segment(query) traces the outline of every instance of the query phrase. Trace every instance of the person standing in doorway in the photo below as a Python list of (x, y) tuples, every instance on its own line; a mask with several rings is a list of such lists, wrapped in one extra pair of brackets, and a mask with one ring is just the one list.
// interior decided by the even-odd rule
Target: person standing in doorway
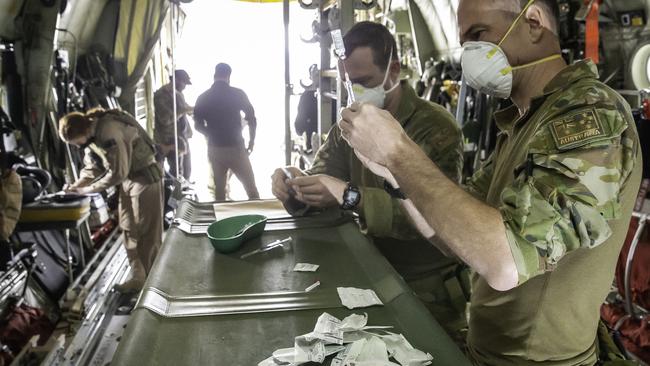
[[(159, 89), (154, 93), (155, 119), (154, 137), (156, 142), (159, 146), (163, 156), (163, 163), (166, 158), (169, 165), (171, 174), (176, 176), (176, 163), (174, 138), (175, 134), (174, 129), (173, 90), (172, 82), (170, 77), (170, 82)], [(180, 173), (186, 180), (190, 180), (191, 170), (191, 157), (190, 153), (189, 140), (192, 136), (192, 130), (187, 118), (194, 108), (187, 104), (182, 93), (186, 86), (192, 84), (188, 73), (184, 70), (179, 69), (175, 71), (176, 103), (176, 118), (178, 137), (179, 159), (181, 168)]]
[[(196, 130), (206, 136), (208, 143), (208, 157), (213, 173), (215, 190), (214, 192), (215, 200), (220, 201), (225, 200), (225, 190), (227, 179), (227, 173), (229, 169), (243, 184), (249, 199), (259, 199), (259, 194), (257, 189), (249, 155), (253, 150), (256, 132), (257, 123), (253, 107), (244, 91), (230, 86), (231, 67), (224, 63), (220, 63), (215, 67), (214, 84), (197, 99), (194, 116)], [(249, 142), (246, 148), (242, 134), (242, 111), (249, 127)]]

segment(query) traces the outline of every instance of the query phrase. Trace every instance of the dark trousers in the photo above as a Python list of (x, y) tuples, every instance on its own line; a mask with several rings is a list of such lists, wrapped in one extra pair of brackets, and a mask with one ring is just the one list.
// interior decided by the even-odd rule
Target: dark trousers
[[(182, 176), (189, 181), (190, 179), (192, 166), (191, 163), (191, 155), (190, 150), (188, 144), (186, 154), (180, 155), (179, 158), (181, 169), (180, 171)], [(175, 178), (177, 170), (176, 167), (175, 154), (172, 149), (165, 157), (170, 168), (170, 172)]]

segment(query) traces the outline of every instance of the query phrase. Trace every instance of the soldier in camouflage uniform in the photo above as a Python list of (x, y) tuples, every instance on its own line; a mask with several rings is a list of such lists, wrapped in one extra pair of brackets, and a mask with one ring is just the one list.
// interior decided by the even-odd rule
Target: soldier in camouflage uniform
[[(458, 289), (453, 294), (460, 298), (457, 308), (453, 307), (442, 277), (456, 268), (457, 260), (444, 256), (413, 228), (407, 216), (400, 207), (399, 200), (391, 197), (384, 189), (383, 178), (377, 176), (364, 167), (347, 143), (342, 139), (339, 128), (335, 126), (318, 152), (311, 168), (304, 173), (293, 167), (289, 167), (298, 178), (288, 182), (282, 170), (278, 169), (273, 176), (273, 193), (283, 202), (288, 200), (288, 186), (292, 185), (298, 193), (298, 198), (309, 205), (319, 207), (338, 206), (342, 204), (344, 191), (349, 184), (358, 187), (361, 197), (358, 205), (353, 209), (361, 216), (362, 229), (371, 236), (376, 246), (416, 292), (448, 331), (453, 332), (465, 326), (463, 294), (455, 277), (446, 284), (452, 289)], [(364, 87), (377, 87), (384, 79), (385, 90), (393, 86), (395, 90), (387, 93), (384, 107), (393, 116), (430, 159), (436, 162), (450, 179), (459, 182), (461, 173), (463, 158), (462, 134), (453, 117), (441, 106), (420, 99), (406, 81), (399, 82), (400, 67), (393, 37), (385, 27), (376, 23), (363, 22), (355, 25), (345, 37), (347, 55), (346, 67), (352, 82), (365, 83)]]
[(192, 113), (194, 108), (186, 103), (183, 93), (182, 93), (186, 86), (192, 84), (188, 73), (184, 70), (175, 70), (176, 102), (176, 122), (174, 119), (173, 87), (171, 82), (158, 89), (154, 94), (155, 117), (154, 134), (154, 139), (159, 146), (163, 161), (166, 159), (170, 167), (170, 173), (176, 177), (176, 167), (174, 122), (177, 124), (178, 142), (179, 151), (180, 175), (189, 181), (191, 173), (191, 154), (189, 140), (193, 134), (192, 129), (186, 117)]
[[(471, 180), (467, 193), (442, 176), (439, 169), (415, 149), (396, 122), (389, 120), (367, 105), (356, 105), (343, 113), (342, 132), (358, 153), (367, 156), (367, 164), (402, 189), (410, 199), (404, 202), (420, 225), (427, 225), (442, 238), (446, 246), (474, 269), (468, 340), (469, 352), (476, 365), (594, 365), (597, 361), (597, 329), (600, 307), (610, 288), (617, 259), (626, 235), (641, 176), (641, 157), (638, 137), (629, 106), (620, 95), (599, 81), (596, 67), (591, 61), (582, 61), (570, 66), (554, 55), (560, 52), (555, 20), (548, 1), (528, 2), (523, 9), (519, 0), (462, 0), (458, 12), (464, 48), (487, 46), (485, 59), (463, 60), (466, 79), (478, 81), (476, 87), (497, 95), (504, 89), (515, 104), (497, 113), (495, 117), (500, 133), (495, 151)], [(500, 75), (481, 82), (485, 74), (472, 74), (473, 61), (481, 63), (475, 69), (488, 74), (500, 52), (503, 60), (517, 60), (521, 66), (494, 69)], [(499, 78), (512, 72), (511, 85), (498, 83)], [(397, 141), (378, 151), (372, 149), (382, 141)]]

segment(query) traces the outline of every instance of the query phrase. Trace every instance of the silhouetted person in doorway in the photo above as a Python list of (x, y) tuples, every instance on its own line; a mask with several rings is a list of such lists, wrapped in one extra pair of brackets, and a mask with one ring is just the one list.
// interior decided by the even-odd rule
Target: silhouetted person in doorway
[[(245, 93), (241, 90), (230, 86), (231, 67), (223, 62), (215, 67), (214, 85), (199, 97), (196, 103), (194, 117), (196, 130), (205, 135), (208, 142), (208, 157), (213, 171), (215, 191), (215, 200), (220, 201), (225, 200), (225, 190), (228, 168), (243, 183), (249, 199), (259, 199), (259, 194), (257, 189), (249, 155), (253, 150), (257, 123), (253, 107)], [(242, 134), (242, 111), (248, 123), (250, 136), (248, 145), (246, 148)]]

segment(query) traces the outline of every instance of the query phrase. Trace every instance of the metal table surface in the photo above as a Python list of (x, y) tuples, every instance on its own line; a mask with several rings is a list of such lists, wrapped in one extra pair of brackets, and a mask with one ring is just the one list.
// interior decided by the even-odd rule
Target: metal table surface
[[(274, 220), (270, 220), (262, 237), (248, 242), (236, 253), (226, 255), (216, 252), (205, 235), (192, 235), (175, 228), (169, 230), (155, 264), (145, 284), (145, 294), (154, 288), (173, 297), (219, 296), (223, 302), (233, 301), (232, 311), (219, 315), (172, 317), (161, 316), (142, 306), (145, 296), (141, 296), (113, 360), (112, 365), (255, 365), (278, 349), (293, 346), (294, 337), (312, 331), (319, 314), (327, 312), (341, 319), (352, 313), (368, 313), (370, 325), (394, 325), (393, 332), (402, 333), (413, 346), (433, 355), (435, 365), (467, 365), (471, 364), (385, 259), (350, 218), (341, 220), (339, 215), (325, 214), (319, 217), (293, 219), (293, 229), (273, 230)], [(336, 287), (355, 287), (374, 290), (385, 305), (361, 309), (349, 310), (341, 305)], [(294, 238), (291, 249), (277, 249), (240, 260), (240, 255), (257, 248), (261, 245), (288, 236)], [(187, 208), (192, 206), (195, 213), (189, 220), (208, 217), (213, 204), (198, 205), (184, 200), (176, 216), (187, 214)], [(316, 273), (300, 273), (292, 271), (297, 262), (320, 264)], [(293, 304), (299, 309), (285, 310), (288, 305), (278, 294), (302, 296), (304, 301)], [(317, 280), (321, 282), (320, 288), (308, 293), (303, 290)], [(263, 306), (249, 310), (250, 301), (241, 301), (242, 295)], [(246, 204), (241, 213), (252, 213), (250, 204)], [(273, 205), (271, 201), (259, 201), (260, 205)], [(284, 219), (280, 219), (279, 225), (285, 225)]]

